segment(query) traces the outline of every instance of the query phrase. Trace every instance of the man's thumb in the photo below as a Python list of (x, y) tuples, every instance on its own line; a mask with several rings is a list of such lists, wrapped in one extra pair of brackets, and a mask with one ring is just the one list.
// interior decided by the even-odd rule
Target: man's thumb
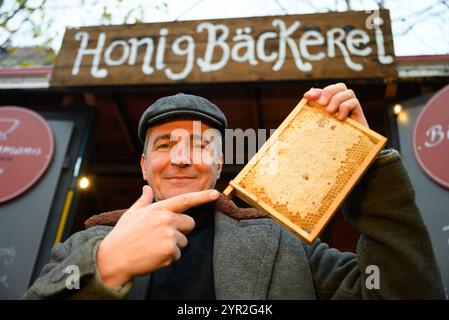
[(153, 200), (153, 192), (151, 187), (147, 185), (146, 184), (143, 188), (141, 197), (130, 207), (129, 211), (134, 211), (147, 206), (151, 204)]

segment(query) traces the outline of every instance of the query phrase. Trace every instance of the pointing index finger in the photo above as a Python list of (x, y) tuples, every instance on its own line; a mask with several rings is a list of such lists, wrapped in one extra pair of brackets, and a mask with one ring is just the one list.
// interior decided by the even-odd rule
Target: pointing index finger
[(165, 208), (173, 212), (183, 212), (193, 207), (216, 200), (219, 196), (219, 192), (216, 190), (203, 190), (205, 191), (193, 192), (180, 195), (164, 200), (158, 202), (154, 204), (154, 206), (161, 207)]

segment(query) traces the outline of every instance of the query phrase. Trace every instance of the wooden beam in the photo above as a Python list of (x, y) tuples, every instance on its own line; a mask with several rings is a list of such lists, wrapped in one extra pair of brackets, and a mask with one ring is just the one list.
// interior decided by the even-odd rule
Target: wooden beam
[(62, 97), (61, 106), (64, 107), (68, 107), (72, 105), (73, 105), (74, 99), (73, 95), (67, 94)]
[(140, 167), (137, 162), (134, 164), (92, 164), (90, 167), (90, 171), (99, 176), (104, 175), (121, 175), (141, 177), (141, 172)]
[(420, 89), (421, 95), (424, 95), (432, 92), (435, 91), (432, 87), (433, 86), (422, 84), (424, 83), (420, 83)]
[(388, 99), (393, 99), (396, 97), (397, 93), (397, 83), (393, 82), (391, 82), (386, 84), (385, 92), (384, 97)]
[(125, 105), (122, 99), (119, 95), (114, 94), (112, 95), (111, 108), (113, 113), (118, 122), (120, 128), (130, 152), (133, 154), (138, 155), (139, 146), (136, 140), (131, 133), (129, 121), (128, 121), (126, 116)]
[(87, 93), (83, 93), (83, 97), (85, 102), (87, 106), (91, 107), (95, 107), (97, 105), (96, 100), (95, 94), (94, 93), (90, 93), (86, 92)]
[(260, 128), (261, 125), (260, 120), (260, 102), (258, 98), (257, 89), (256, 87), (254, 97), (251, 99), (250, 110), (251, 124), (252, 128), (256, 130)]

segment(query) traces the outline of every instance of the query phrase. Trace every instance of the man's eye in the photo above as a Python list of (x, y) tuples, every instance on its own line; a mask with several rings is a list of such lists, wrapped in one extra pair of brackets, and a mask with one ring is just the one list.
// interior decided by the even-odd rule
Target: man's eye
[(167, 143), (162, 143), (164, 144), (160, 144), (155, 148), (158, 150), (166, 150), (170, 148), (170, 145)]

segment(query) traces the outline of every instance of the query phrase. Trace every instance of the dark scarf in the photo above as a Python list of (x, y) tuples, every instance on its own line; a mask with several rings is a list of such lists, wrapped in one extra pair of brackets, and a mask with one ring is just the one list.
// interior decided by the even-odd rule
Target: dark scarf
[(195, 228), (187, 234), (188, 244), (182, 251), (180, 260), (175, 261), (168, 266), (152, 272), (147, 294), (147, 299), (152, 300), (215, 300), (214, 276), (213, 271), (213, 256), (214, 228), (215, 215), (213, 213), (215, 203), (207, 203), (188, 210), (184, 213), (191, 216), (195, 221)]

